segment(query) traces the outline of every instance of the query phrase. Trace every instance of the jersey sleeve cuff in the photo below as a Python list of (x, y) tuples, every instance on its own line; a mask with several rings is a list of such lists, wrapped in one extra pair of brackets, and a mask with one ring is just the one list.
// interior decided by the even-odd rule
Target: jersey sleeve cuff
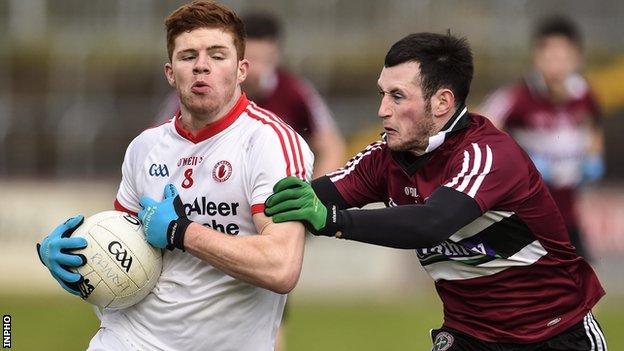
[(251, 207), (251, 211), (252, 215), (254, 215), (258, 213), (264, 213), (265, 206), (264, 203), (260, 203), (262, 204), (253, 204)]
[(128, 213), (133, 215), (136, 216), (137, 216), (137, 212), (132, 211), (123, 206), (118, 200), (119, 199), (115, 199), (114, 204), (114, 206), (115, 210)]

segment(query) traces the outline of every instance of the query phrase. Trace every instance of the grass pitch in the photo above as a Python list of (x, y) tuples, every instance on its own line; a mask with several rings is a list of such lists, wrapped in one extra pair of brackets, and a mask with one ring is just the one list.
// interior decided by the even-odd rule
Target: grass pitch
[[(329, 351), (430, 350), (429, 328), (437, 328), (442, 322), (441, 306), (435, 296), (419, 296), (412, 299), (393, 299), (389, 301), (376, 299), (347, 302), (309, 300), (295, 295), (291, 300), (286, 327), (287, 351)], [(63, 295), (4, 295), (0, 296), (0, 311), (3, 315), (10, 314), (12, 318), (12, 350), (84, 350), (97, 329), (98, 321), (91, 307), (77, 298)], [(624, 350), (624, 335), (621, 331), (621, 324), (624, 319), (624, 296), (606, 296), (595, 313), (603, 328), (611, 350)]]

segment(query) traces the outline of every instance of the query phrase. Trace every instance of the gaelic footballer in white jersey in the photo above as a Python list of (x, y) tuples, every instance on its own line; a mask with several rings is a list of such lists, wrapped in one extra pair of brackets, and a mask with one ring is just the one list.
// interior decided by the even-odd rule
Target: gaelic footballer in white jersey
[[(304, 140), (287, 125), (271, 113), (258, 107), (243, 94), (231, 111), (223, 118), (198, 133), (195, 137), (181, 128), (178, 115), (166, 124), (142, 132), (128, 147), (122, 167), (122, 179), (115, 203), (116, 209), (135, 213), (140, 210), (139, 198), (145, 195), (160, 200), (165, 184), (172, 183), (178, 188), (189, 219), (229, 235), (254, 235), (257, 231), (252, 220), (252, 214), (263, 212), (265, 199), (272, 194), (273, 185), (282, 178), (290, 174), (309, 181), (312, 174), (313, 155)], [(119, 311), (102, 311), (101, 326), (108, 332), (113, 333), (123, 343), (140, 349), (187, 350), (273, 350), (275, 334), (280, 323), (286, 296), (237, 280), (187, 252), (164, 250), (162, 274), (154, 290), (144, 300), (128, 309)]]

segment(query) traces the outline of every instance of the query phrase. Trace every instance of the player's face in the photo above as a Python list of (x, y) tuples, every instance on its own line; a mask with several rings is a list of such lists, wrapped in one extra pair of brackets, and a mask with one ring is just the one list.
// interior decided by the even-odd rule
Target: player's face
[(559, 35), (555, 35), (544, 38), (537, 42), (534, 48), (533, 57), (535, 67), (549, 84), (554, 84), (562, 82), (568, 77), (579, 69), (582, 61), (579, 48), (566, 37)]
[(248, 75), (243, 87), (251, 96), (261, 96), (263, 91), (268, 84), (268, 81), (274, 73), (279, 63), (279, 59), (280, 55), (278, 43), (274, 40), (268, 40), (248, 39), (246, 43), (246, 48), (245, 52), (246, 58), (249, 62), (249, 66)]
[(219, 117), (225, 114), (235, 103), (236, 93), (246, 76), (248, 65), (246, 60), (238, 60), (232, 34), (217, 28), (201, 28), (180, 34), (175, 40), (171, 63), (165, 64), (165, 74), (170, 84), (177, 90), (180, 97), (183, 112), (188, 112), (193, 116), (210, 119)]
[(392, 151), (411, 151), (421, 155), (428, 145), (429, 137), (434, 134), (436, 128), (430, 108), (426, 102), (420, 84), (419, 64), (414, 62), (407, 62), (391, 67), (384, 67), (378, 80), (378, 89), (382, 98), (378, 114), (383, 121), (383, 125), (387, 138), (388, 145)]

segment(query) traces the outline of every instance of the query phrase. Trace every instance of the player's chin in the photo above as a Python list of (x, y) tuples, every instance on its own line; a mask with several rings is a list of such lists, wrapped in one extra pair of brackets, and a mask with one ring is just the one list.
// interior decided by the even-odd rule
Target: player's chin
[(193, 98), (188, 100), (187, 109), (196, 114), (209, 114), (213, 112), (218, 109), (217, 103), (216, 103), (215, 99), (206, 97), (205, 95), (200, 98)]
[(386, 141), (389, 149), (396, 152), (402, 151), (406, 151), (404, 149), (405, 145), (401, 141), (396, 135), (386, 135)]

